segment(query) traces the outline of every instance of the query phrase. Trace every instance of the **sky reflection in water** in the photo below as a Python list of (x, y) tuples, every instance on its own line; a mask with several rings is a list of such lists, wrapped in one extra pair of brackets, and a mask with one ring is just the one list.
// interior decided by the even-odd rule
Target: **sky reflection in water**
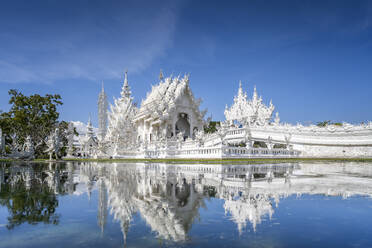
[(0, 164), (0, 247), (116, 247), (120, 246), (137, 247), (189, 247), (248, 247), (372, 247), (372, 197), (372, 163), (295, 163), (263, 165), (179, 165), (171, 164), (71, 163), (54, 164)]

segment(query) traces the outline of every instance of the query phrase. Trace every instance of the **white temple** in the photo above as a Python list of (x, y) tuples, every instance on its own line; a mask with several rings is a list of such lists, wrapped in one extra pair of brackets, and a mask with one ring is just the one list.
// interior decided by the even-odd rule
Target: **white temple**
[(103, 81), (102, 84), (102, 89), (99, 95), (98, 100), (98, 107), (99, 125), (99, 137), (102, 139), (104, 139), (106, 135), (107, 129), (107, 123), (108, 119), (107, 112), (108, 105), (106, 93), (105, 94), (104, 88)]
[(226, 104), (225, 114), (226, 120), (232, 124), (235, 122), (246, 123), (250, 125), (261, 125), (261, 126), (270, 124), (272, 117), (273, 112), (275, 108), (270, 100), (269, 107), (265, 105), (262, 101), (262, 97), (258, 97), (257, 91), (255, 86), (254, 91), (251, 101), (247, 99), (247, 94), (243, 92), (242, 85), (239, 81), (239, 88), (237, 96), (234, 97), (234, 103), (229, 109)]
[(186, 241), (193, 222), (199, 218), (199, 211), (206, 206), (208, 198), (217, 198), (223, 200), (223, 207), (226, 215), (236, 226), (238, 232), (242, 233), (250, 229), (256, 231), (261, 223), (270, 220), (282, 200), (290, 196), (313, 195), (340, 196), (344, 199), (354, 196), (372, 197), (371, 177), (372, 173), (371, 166), (360, 163), (349, 163), (341, 165), (337, 163), (320, 164), (298, 163), (266, 164), (255, 165), (209, 164), (166, 164), (158, 163), (154, 164), (134, 163), (130, 164), (104, 163), (85, 164), (80, 167), (80, 176), (85, 182), (87, 186), (93, 183), (95, 175), (99, 175), (97, 182), (99, 193), (99, 209), (98, 222), (101, 230), (104, 226), (106, 213), (108, 210), (121, 225), (125, 240), (129, 229), (134, 228), (130, 224), (135, 214), (139, 213), (141, 217), (155, 234), (161, 239), (177, 241)]
[(160, 79), (160, 83), (152, 88), (151, 92), (147, 95), (146, 99), (142, 102), (138, 112), (133, 120), (137, 130), (138, 138), (138, 142), (149, 142), (169, 139), (180, 134), (182, 134), (183, 139), (192, 138), (196, 132), (203, 129), (204, 122), (203, 120), (205, 112), (199, 112), (200, 99), (195, 99), (189, 85), (189, 78), (187, 75), (182, 78), (173, 78), (169, 77), (164, 80), (161, 76)]
[[(346, 123), (321, 127), (314, 125), (304, 126), (300, 124), (294, 125), (281, 123), (278, 112), (273, 116), (275, 108), (271, 101), (268, 106), (264, 104), (263, 97), (259, 97), (255, 86), (251, 100), (244, 92), (240, 81), (237, 95), (234, 97), (233, 104), (224, 111), (226, 120), (220, 123), (215, 133), (205, 133), (204, 128), (209, 123), (204, 118), (207, 110), (201, 111), (199, 108), (202, 100), (195, 98), (190, 86), (189, 76), (164, 78), (161, 72), (158, 84), (154, 86), (141, 103), (140, 108), (134, 105), (126, 71), (120, 97), (115, 99), (107, 113), (107, 98), (102, 85), (102, 90), (98, 99), (99, 129), (97, 144), (86, 146), (84, 139), (80, 144), (80, 153), (86, 157), (103, 158), (221, 158), (282, 157), (372, 157), (372, 123), (353, 125)], [(91, 150), (86, 151), (84, 146)]]
[(230, 164), (176, 164), (154, 163), (68, 163), (49, 163), (45, 169), (41, 169), (30, 164), (17, 164), (7, 168), (4, 164), (0, 165), (0, 188), (8, 184), (11, 191), (20, 186), (18, 183), (24, 184), (28, 190), (36, 184), (47, 184), (51, 191), (57, 194), (87, 194), (88, 200), (93, 190), (98, 190), (98, 199), (97, 224), (103, 233), (109, 214), (119, 223), (125, 240), (129, 229), (138, 227), (130, 225), (135, 214), (139, 213), (146, 224), (159, 238), (166, 240), (185, 241), (193, 224), (198, 221), (200, 209), (206, 207), (209, 198), (222, 199), (225, 214), (235, 225), (238, 232), (243, 233), (249, 230), (259, 230), (260, 224), (271, 219), (281, 202), (286, 198), (292, 196), (310, 195), (335, 196), (345, 199), (355, 196), (372, 197), (372, 164), (352, 162), (344, 163), (292, 163), (248, 165)]

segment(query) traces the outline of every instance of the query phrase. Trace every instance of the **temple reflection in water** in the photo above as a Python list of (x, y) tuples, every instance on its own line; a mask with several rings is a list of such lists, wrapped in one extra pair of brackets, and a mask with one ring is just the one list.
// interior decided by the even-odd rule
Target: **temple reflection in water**
[[(17, 190), (41, 192), (47, 196), (48, 201), (38, 205), (49, 210), (48, 216), (40, 216), (24, 219), (29, 223), (40, 221), (47, 223), (58, 223), (58, 218), (51, 207), (59, 206), (55, 195), (87, 193), (89, 198), (93, 190), (98, 189), (98, 207), (97, 222), (103, 233), (109, 213), (120, 223), (125, 240), (134, 214), (139, 213), (141, 217), (158, 237), (166, 240), (179, 241), (187, 240), (189, 231), (195, 220), (199, 218), (199, 209), (205, 207), (205, 201), (211, 198), (218, 198), (224, 201), (225, 214), (236, 224), (239, 234), (245, 231), (250, 224), (255, 231), (263, 219), (270, 219), (281, 199), (292, 195), (313, 194), (348, 197), (355, 195), (363, 195), (372, 196), (372, 165), (354, 163), (320, 164), (293, 163), (246, 165), (216, 164), (155, 164), (133, 163), (128, 164), (114, 163), (51, 163), (45, 167), (38, 165), (22, 164), (9, 166), (5, 164), (0, 165), (0, 193), (8, 192), (13, 193)], [(8, 208), (12, 208), (14, 199), (8, 201)], [(15, 218), (19, 223), (10, 223), (9, 226), (20, 224), (19, 219)]]

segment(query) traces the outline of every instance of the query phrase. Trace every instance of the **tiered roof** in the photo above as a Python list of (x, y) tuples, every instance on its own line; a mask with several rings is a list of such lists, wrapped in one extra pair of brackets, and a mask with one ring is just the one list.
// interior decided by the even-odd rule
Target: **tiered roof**
[[(191, 90), (189, 86), (189, 78), (187, 74), (183, 78), (177, 77), (168, 77), (160, 81), (158, 85), (152, 87), (151, 92), (147, 94), (146, 99), (142, 101), (141, 106), (135, 120), (152, 118), (154, 120), (158, 118), (163, 119), (167, 119), (169, 115), (174, 109), (176, 106), (177, 100), (185, 94), (189, 94), (193, 107), (199, 118), (203, 119), (205, 113), (200, 113), (199, 108), (201, 101), (200, 99), (195, 99)], [(159, 78), (162, 79), (162, 76)]]
[(275, 108), (271, 101), (269, 106), (266, 106), (262, 101), (262, 97), (258, 97), (257, 91), (255, 86), (254, 88), (254, 92), (251, 100), (247, 99), (247, 94), (243, 92), (242, 86), (240, 81), (238, 93), (234, 98), (234, 103), (229, 109), (226, 105), (225, 114), (226, 120), (231, 121), (237, 121), (243, 123), (263, 125), (267, 124), (271, 120), (273, 112)]

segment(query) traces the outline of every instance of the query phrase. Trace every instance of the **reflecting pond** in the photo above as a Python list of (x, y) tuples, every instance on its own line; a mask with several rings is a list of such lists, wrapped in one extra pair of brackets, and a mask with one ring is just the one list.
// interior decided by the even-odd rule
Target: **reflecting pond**
[(223, 164), (93, 163), (66, 162), (62, 163), (0, 163), (0, 247), (272, 247), (372, 247), (372, 163), (291, 163), (269, 164)]

